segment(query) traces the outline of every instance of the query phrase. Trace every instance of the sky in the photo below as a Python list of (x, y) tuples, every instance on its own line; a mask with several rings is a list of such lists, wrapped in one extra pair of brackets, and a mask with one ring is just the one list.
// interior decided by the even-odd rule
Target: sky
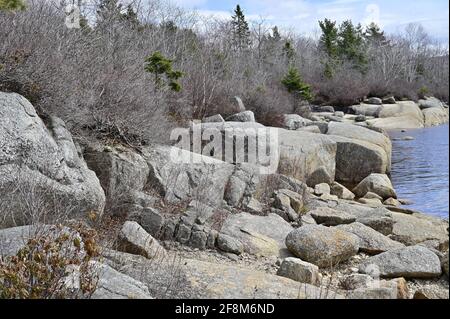
[(318, 32), (318, 21), (327, 18), (340, 22), (349, 19), (357, 23), (367, 24), (374, 21), (389, 33), (401, 32), (408, 23), (421, 23), (430, 34), (437, 40), (448, 45), (449, 39), (449, 0), (322, 0), (172, 0), (177, 4), (188, 9), (195, 9), (202, 15), (229, 18), (236, 5), (240, 4), (249, 20), (256, 21), (262, 17), (269, 25), (277, 25), (283, 29), (291, 29), (300, 34), (315, 36)]

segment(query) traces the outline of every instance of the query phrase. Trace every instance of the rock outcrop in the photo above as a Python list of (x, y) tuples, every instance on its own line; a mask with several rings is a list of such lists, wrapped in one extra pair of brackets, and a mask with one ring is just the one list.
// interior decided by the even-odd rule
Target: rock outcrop
[[(11, 226), (25, 224), (30, 221), (31, 215), (38, 212), (27, 212), (26, 205), (34, 205), (29, 201), (41, 202), (44, 198), (45, 206), (40, 209), (45, 210), (46, 218), (51, 219), (52, 214), (66, 210), (71, 218), (86, 217), (89, 212), (94, 211), (101, 216), (105, 203), (105, 196), (97, 177), (88, 167), (80, 155), (63, 121), (55, 117), (49, 117), (44, 123), (28, 100), (18, 94), (10, 93), (0, 93), (0, 169), (0, 194), (3, 209), (0, 213), (4, 226)], [(34, 198), (29, 197), (33, 194)]]
[(183, 200), (192, 199), (201, 200), (214, 207), (221, 205), (223, 200), (226, 186), (230, 177), (234, 171), (234, 166), (230, 164), (215, 159), (172, 147), (164, 146), (144, 150), (144, 156), (150, 168), (149, 180), (149, 184), (161, 194), (167, 202), (173, 203), (177, 203)]
[(280, 147), (280, 159), (278, 172), (305, 182), (311, 186), (322, 183), (330, 183), (334, 181), (335, 177), (336, 155), (336, 143), (326, 136), (304, 132), (278, 129), (278, 139)]

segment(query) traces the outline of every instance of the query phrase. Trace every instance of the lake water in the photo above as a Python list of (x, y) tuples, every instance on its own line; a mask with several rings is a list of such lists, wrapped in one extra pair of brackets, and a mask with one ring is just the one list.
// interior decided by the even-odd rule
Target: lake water
[(390, 132), (391, 138), (403, 138), (407, 136), (415, 137), (415, 140), (393, 140), (392, 167), (391, 178), (399, 198), (411, 200), (414, 204), (405, 207), (410, 208), (432, 215), (442, 217), (448, 219), (449, 215), (449, 125), (417, 130), (409, 130), (406, 132)]

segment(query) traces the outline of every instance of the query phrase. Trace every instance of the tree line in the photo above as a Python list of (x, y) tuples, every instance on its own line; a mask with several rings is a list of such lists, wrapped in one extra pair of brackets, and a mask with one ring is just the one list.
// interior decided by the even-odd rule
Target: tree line
[(0, 89), (17, 91), (26, 96), (40, 109), (60, 115), (76, 130), (97, 122), (110, 122), (153, 140), (164, 130), (161, 126), (169, 127), (191, 119), (199, 119), (215, 113), (229, 114), (235, 111), (234, 97), (239, 95), (248, 109), (253, 110), (259, 121), (265, 124), (273, 124), (279, 114), (294, 113), (304, 114), (310, 104), (329, 104), (344, 108), (357, 103), (366, 97), (392, 95), (400, 99), (416, 99), (423, 95), (433, 95), (448, 102), (448, 50), (434, 41), (419, 24), (410, 25), (400, 34), (386, 34), (374, 23), (365, 27), (348, 20), (339, 24), (331, 19), (318, 20), (321, 35), (317, 39), (282, 30), (262, 20), (250, 21), (241, 6), (237, 5), (228, 20), (201, 17), (195, 12), (184, 10), (164, 1), (151, 0), (134, 2), (126, 6), (117, 0), (96, 0), (94, 6), (82, 7), (81, 29), (64, 28), (64, 5), (73, 1), (56, 2), (33, 0), (0, 0)]

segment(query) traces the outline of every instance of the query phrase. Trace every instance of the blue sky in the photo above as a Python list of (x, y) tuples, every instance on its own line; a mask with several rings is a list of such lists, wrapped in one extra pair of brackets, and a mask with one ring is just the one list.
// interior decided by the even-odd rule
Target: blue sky
[(351, 19), (355, 22), (367, 23), (374, 20), (390, 33), (399, 32), (409, 23), (418, 22), (422, 24), (430, 34), (441, 42), (448, 44), (449, 32), (449, 0), (324, 0), (172, 0), (177, 4), (190, 9), (196, 9), (201, 15), (212, 15), (224, 18), (231, 15), (233, 8), (239, 3), (250, 20), (256, 20), (261, 16), (265, 18), (268, 24), (275, 25), (286, 28), (294, 28), (297, 33), (306, 34), (314, 34), (318, 29), (317, 21), (326, 17), (339, 21)]

